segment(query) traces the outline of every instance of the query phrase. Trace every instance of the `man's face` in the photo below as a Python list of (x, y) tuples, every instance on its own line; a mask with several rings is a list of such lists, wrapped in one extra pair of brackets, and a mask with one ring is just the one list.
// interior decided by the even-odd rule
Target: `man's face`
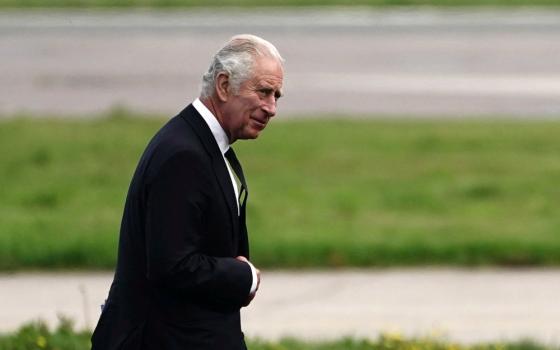
[(242, 83), (237, 94), (230, 90), (227, 101), (224, 105), (223, 114), (223, 126), (229, 137), (231, 143), (238, 139), (253, 139), (258, 137), (260, 133), (266, 126), (269, 121), (276, 113), (276, 104), (282, 93), (283, 71), (281, 64), (274, 59), (268, 58), (258, 58), (253, 68), (253, 76)]

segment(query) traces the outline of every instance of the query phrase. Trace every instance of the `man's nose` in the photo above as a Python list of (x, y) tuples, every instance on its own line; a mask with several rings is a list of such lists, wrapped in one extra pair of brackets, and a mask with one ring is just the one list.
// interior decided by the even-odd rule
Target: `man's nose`
[(276, 105), (277, 103), (276, 98), (272, 97), (273, 98), (268, 98), (265, 102), (262, 108), (268, 115), (271, 118), (275, 116), (276, 112)]

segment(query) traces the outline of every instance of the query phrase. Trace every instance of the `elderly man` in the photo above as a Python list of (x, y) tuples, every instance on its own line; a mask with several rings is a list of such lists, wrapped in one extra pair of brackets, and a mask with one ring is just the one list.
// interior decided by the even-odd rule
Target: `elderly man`
[(274, 46), (263, 39), (249, 34), (234, 37), (216, 53), (208, 71), (203, 77), (201, 96), (166, 124), (151, 140), (140, 160), (131, 183), (126, 202), (121, 226), (117, 268), (110, 292), (92, 339), (93, 349), (154, 349), (233, 350), (246, 348), (240, 324), (240, 308), (248, 305), (255, 296), (260, 280), (260, 273), (249, 261), (249, 250), (245, 218), (248, 189), (241, 167), (230, 145), (239, 139), (255, 139), (275, 114), (277, 100), (281, 95), (283, 76), (283, 60)]

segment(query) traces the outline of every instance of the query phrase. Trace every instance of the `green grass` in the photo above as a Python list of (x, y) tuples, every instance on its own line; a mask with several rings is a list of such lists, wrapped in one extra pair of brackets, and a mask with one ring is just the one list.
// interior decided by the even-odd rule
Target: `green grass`
[(255, 0), (216, 0), (211, 2), (202, 0), (47, 0), (0, 0), (0, 7), (30, 8), (37, 7), (65, 7), (78, 8), (129, 7), (173, 8), (180, 7), (188, 8), (193, 7), (282, 7), (319, 6), (370, 6), (379, 7), (402, 6), (441, 6), (445, 7), (468, 6), (504, 6), (508, 7), (517, 6), (560, 6), (560, 0), (280, 0), (264, 2)]
[[(560, 142), (560, 121), (456, 121), (316, 120), (274, 122), (257, 141), (237, 142), (236, 147), (249, 181), (250, 194), (248, 211), (252, 258), (258, 266), (279, 268), (306, 267), (446, 265), (560, 266)], [(47, 268), (82, 268), (109, 269), (114, 266), (120, 219), (129, 182), (139, 157), (149, 139), (164, 120), (133, 119), (117, 117), (85, 121), (19, 118), (0, 122), (0, 270)]]
[[(558, 350), (558, 347), (545, 346), (529, 340), (509, 343), (491, 343), (471, 345), (464, 345), (448, 341), (427, 337), (423, 338), (407, 339), (395, 334), (383, 334), (374, 340), (347, 338), (331, 341), (315, 342), (303, 341), (295, 339), (283, 339), (277, 342), (249, 339), (247, 345), (249, 350)], [(23, 326), (14, 333), (6, 334), (0, 334), (0, 350), (83, 350), (90, 349), (90, 339), (91, 333), (87, 331), (74, 331), (71, 321), (63, 320), (57, 328), (52, 330), (40, 322), (30, 323)]]

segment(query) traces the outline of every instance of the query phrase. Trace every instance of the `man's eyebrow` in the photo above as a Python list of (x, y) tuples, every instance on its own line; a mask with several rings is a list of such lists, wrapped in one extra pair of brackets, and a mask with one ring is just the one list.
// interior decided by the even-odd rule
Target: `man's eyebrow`
[(272, 86), (274, 85), (264, 82), (257, 85), (257, 90), (267, 90), (271, 92), (274, 91), (274, 94), (276, 98), (279, 98), (283, 96), (284, 94), (281, 88), (277, 90)]

